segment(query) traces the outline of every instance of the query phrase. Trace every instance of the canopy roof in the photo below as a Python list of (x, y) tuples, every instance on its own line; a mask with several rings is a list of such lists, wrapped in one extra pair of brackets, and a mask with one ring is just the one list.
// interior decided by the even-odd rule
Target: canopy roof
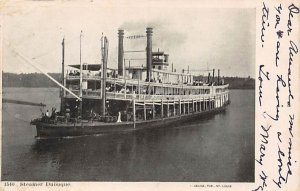
[[(82, 66), (83, 69), (88, 70), (95, 71), (99, 71), (101, 68), (101, 64), (88, 64), (84, 63)], [(74, 68), (80, 69), (80, 65), (78, 64), (76, 65), (67, 65)]]

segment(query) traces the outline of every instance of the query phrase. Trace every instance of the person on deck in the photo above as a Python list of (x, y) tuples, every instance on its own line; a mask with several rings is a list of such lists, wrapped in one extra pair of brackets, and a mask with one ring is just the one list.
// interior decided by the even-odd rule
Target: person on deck
[(65, 113), (65, 122), (67, 123), (69, 121), (70, 117), (70, 110), (68, 106), (67, 107)]
[(96, 115), (93, 110), (92, 108), (90, 112), (89, 118), (92, 122), (93, 123), (94, 118), (95, 120)]
[(56, 120), (57, 115), (56, 108), (52, 108), (52, 113), (50, 119), (57, 121)]

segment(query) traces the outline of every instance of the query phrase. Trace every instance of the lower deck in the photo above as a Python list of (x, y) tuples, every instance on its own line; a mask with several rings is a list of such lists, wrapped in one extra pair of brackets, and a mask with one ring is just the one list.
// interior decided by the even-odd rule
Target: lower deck
[(205, 110), (192, 113), (183, 114), (179, 116), (174, 116), (151, 119), (148, 120), (116, 122), (108, 123), (96, 121), (82, 121), (79, 123), (58, 123), (54, 124), (44, 123), (39, 122), (35, 124), (37, 129), (37, 137), (46, 138), (54, 138), (74, 136), (80, 136), (100, 134), (106, 133), (121, 132), (132, 131), (150, 128), (157, 128), (170, 126), (170, 125), (183, 123), (195, 119), (199, 119), (199, 117), (207, 115), (212, 115), (225, 110), (229, 102), (226, 102), (223, 106), (216, 108), (212, 108)]
[[(143, 121), (155, 119), (160, 118), (165, 118), (174, 116), (178, 116), (205, 111), (208, 111), (213, 109), (222, 107), (224, 105), (229, 101), (229, 97), (228, 93), (224, 93), (220, 94), (216, 94), (215, 96), (204, 96), (196, 98), (180, 99), (167, 99), (167, 98), (159, 100), (160, 99), (147, 99), (143, 100), (139, 99), (121, 99), (107, 98), (105, 106), (106, 110), (105, 116), (100, 116), (100, 112), (102, 107), (102, 100), (94, 99), (83, 99), (82, 108), (82, 119), (89, 119), (93, 118), (98, 121), (115, 122), (118, 120), (121, 121)], [(64, 105), (71, 110), (70, 118), (76, 118), (80, 116), (79, 109), (79, 105), (80, 103), (73, 98), (64, 99)]]

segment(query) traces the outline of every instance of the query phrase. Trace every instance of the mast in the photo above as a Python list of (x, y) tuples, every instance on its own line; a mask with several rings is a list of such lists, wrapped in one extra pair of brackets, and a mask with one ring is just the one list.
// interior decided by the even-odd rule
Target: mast
[(81, 100), (80, 103), (80, 108), (79, 106), (80, 112), (81, 120), (82, 118), (82, 101), (83, 103), (82, 97), (82, 93), (83, 95), (82, 90), (82, 64), (81, 49), (82, 34), (82, 30), (81, 29), (80, 38), (80, 89), (79, 96)]
[(102, 100), (100, 114), (101, 116), (105, 116), (106, 104), (106, 87), (107, 67), (108, 49), (108, 41), (106, 37), (107, 36), (102, 37), (101, 38), (101, 42), (102, 60), (102, 71), (103, 75), (102, 84)]
[[(65, 38), (63, 38), (62, 45), (62, 82), (63, 86), (66, 86), (65, 75), (65, 71), (64, 73), (65, 68), (64, 63), (65, 45)], [(62, 90), (61, 99), (61, 106), (60, 110), (61, 112), (64, 111), (65, 107), (64, 99), (66, 92), (64, 89), (60, 89)]]

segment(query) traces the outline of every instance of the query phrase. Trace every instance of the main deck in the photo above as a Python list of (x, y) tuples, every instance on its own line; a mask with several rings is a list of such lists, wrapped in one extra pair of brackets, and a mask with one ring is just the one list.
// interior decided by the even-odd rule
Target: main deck
[(201, 110), (191, 112), (183, 113), (179, 116), (175, 115), (167, 117), (159, 117), (147, 120), (133, 121), (125, 121), (117, 123), (116, 122), (110, 123), (103, 122), (97, 121), (83, 121), (75, 123), (58, 123), (52, 124), (39, 122), (35, 123), (37, 130), (37, 137), (42, 138), (58, 138), (65, 137), (93, 135), (109, 133), (116, 133), (133, 131), (146, 129), (153, 128), (160, 128), (171, 127), (171, 125), (176, 124), (178, 125), (187, 121), (191, 120), (200, 119), (200, 117), (203, 117), (221, 112), (225, 110), (228, 102), (221, 107), (217, 108), (213, 108), (209, 104), (206, 110), (199, 111)]

